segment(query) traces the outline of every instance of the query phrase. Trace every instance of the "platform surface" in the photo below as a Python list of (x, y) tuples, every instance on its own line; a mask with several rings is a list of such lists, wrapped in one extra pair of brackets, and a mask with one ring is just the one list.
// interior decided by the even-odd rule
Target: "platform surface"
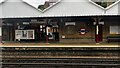
[(59, 44), (51, 43), (53, 44), (49, 43), (7, 43), (5, 44), (0, 44), (0, 47), (120, 47), (120, 44)]

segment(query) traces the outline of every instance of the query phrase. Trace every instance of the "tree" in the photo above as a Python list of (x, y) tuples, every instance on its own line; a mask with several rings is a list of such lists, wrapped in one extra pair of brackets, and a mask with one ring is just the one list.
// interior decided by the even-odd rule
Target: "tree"
[(45, 10), (44, 5), (40, 5), (39, 4), (38, 9), (44, 10), (44, 8)]
[(99, 5), (100, 5), (105, 8), (109, 6), (119, 0), (91, 0), (94, 2), (98, 4)]

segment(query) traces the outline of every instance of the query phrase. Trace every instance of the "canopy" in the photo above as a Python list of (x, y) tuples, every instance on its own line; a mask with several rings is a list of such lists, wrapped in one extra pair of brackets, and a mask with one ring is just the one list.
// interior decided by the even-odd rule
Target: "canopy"
[(4, 2), (0, 3), (0, 18), (20, 18), (35, 17), (63, 17), (67, 16), (65, 17), (70, 16), (93, 16), (108, 15), (119, 15), (120, 13), (120, 9), (117, 9), (120, 7), (119, 4), (117, 4), (107, 10), (105, 10), (90, 2), (88, 1), (90, 0), (60, 0), (60, 2), (56, 3), (54, 6), (50, 7), (44, 11), (42, 11), (37, 8), (36, 8), (28, 3), (23, 1), (24, 0), (4, 0)]

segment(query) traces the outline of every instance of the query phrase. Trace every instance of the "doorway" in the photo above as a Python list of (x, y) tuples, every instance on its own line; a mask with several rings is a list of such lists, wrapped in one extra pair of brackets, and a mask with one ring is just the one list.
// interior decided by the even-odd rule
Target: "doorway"
[(100, 24), (99, 27), (99, 41), (102, 42), (103, 40), (103, 28), (102, 30), (103, 26), (103, 25)]
[(103, 40), (103, 25), (99, 24), (100, 25), (96, 25), (95, 35), (95, 39), (96, 43), (102, 42)]
[(12, 27), (8, 26), (3, 26), (2, 29), (2, 41), (13, 41), (13, 34)]

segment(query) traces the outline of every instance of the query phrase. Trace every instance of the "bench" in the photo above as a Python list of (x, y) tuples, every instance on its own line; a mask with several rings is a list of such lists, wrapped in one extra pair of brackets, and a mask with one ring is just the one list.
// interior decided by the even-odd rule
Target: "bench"
[(108, 35), (107, 40), (108, 43), (113, 42), (120, 42), (120, 36), (109, 36)]

